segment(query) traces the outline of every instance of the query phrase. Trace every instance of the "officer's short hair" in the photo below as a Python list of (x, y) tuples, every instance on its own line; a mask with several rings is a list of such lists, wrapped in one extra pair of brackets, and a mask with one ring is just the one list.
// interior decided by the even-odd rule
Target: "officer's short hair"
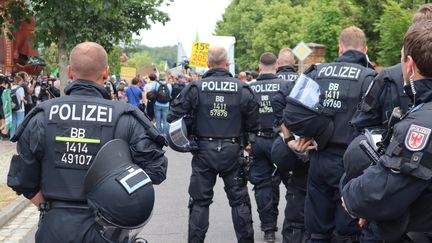
[(261, 55), (259, 60), (262, 65), (269, 67), (275, 65), (275, 64), (277, 60), (276, 56), (271, 52), (266, 52)]
[(420, 74), (425, 77), (432, 77), (432, 20), (426, 20), (417, 22), (410, 26), (404, 37), (404, 50), (403, 57), (406, 62), (408, 56), (412, 57), (418, 69)]
[(107, 54), (105, 50), (102, 46), (97, 43), (93, 42), (83, 42), (74, 47), (70, 53), (69, 64), (71, 67), (72, 71), (78, 78), (99, 79), (103, 74), (104, 69), (108, 66), (108, 58)]
[(412, 23), (414, 23), (425, 20), (432, 19), (432, 4), (428, 3), (427, 4), (423, 4), (417, 11), (414, 15), (412, 21)]
[(294, 55), (291, 48), (284, 48), (279, 51), (278, 59), (279, 65), (283, 66), (290, 65), (288, 66), (293, 66), (295, 63)]
[(219, 65), (220, 65), (228, 60), (228, 54), (225, 48), (218, 46), (214, 46), (210, 48), (208, 52), (208, 62), (212, 64)]
[(347, 48), (362, 49), (366, 47), (366, 37), (363, 31), (357, 27), (355, 26), (350, 26), (352, 27), (345, 28), (341, 33), (339, 39), (339, 43), (343, 45), (343, 46)]

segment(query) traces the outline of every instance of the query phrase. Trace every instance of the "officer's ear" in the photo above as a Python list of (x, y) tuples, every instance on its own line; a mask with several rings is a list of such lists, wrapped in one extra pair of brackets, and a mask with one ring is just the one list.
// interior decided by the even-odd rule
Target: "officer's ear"
[(109, 66), (107, 65), (104, 69), (102, 76), (104, 80), (108, 79), (109, 73)]
[(339, 41), (339, 56), (343, 56), (342, 55), (345, 51), (345, 46), (341, 43)]
[(67, 71), (68, 77), (70, 80), (74, 80), (73, 79), (72, 69), (70, 65), (67, 66)]

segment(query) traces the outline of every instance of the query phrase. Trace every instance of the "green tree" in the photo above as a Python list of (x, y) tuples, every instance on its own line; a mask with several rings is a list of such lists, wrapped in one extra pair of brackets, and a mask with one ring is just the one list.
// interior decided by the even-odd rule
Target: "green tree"
[(51, 74), (57, 67), (58, 69), (58, 50), (57, 46), (53, 43), (48, 47), (44, 48), (43, 53), (43, 58), (45, 62), (45, 64), (44, 73), (49, 74)]
[(154, 61), (147, 52), (143, 51), (144, 52), (140, 52), (133, 54), (133, 56), (127, 60), (129, 61), (126, 62), (126, 66), (133, 67), (137, 68), (138, 69), (148, 66), (154, 63)]
[(292, 7), (289, 2), (281, 2), (270, 6), (266, 11), (261, 22), (257, 26), (253, 34), (253, 51), (248, 64), (250, 66), (257, 67), (259, 57), (263, 52), (270, 51), (277, 55), (280, 49), (285, 47), (289, 47), (293, 48), (300, 41), (304, 39), (304, 27), (309, 17), (311, 9), (300, 5)]
[[(107, 0), (103, 1), (91, 0), (28, 0), (21, 2), (28, 4), (22, 7), (30, 15), (35, 16), (37, 25), (35, 31), (38, 41), (42, 43), (46, 46), (56, 43), (59, 50), (59, 55), (60, 77), (63, 86), (66, 84), (67, 76), (67, 53), (69, 49), (78, 43), (88, 40), (98, 42), (108, 50), (115, 44), (125, 40), (131, 40), (132, 34), (137, 33), (142, 29), (148, 29), (152, 23), (157, 22), (165, 23), (169, 19), (167, 14), (157, 8), (163, 4), (164, 0), (153, 0), (149, 1), (137, 0)], [(5, 7), (10, 9), (10, 4)]]
[(305, 30), (305, 42), (313, 42), (326, 45), (326, 61), (333, 62), (338, 55), (338, 37), (342, 29), (354, 24), (355, 21), (353, 17), (358, 10), (347, 0), (311, 0), (308, 5), (312, 8), (310, 13), (309, 18), (306, 22)]
[(115, 46), (109, 51), (108, 55), (109, 69), (111, 74), (118, 75), (120, 74), (120, 59), (121, 51), (120, 47), (116, 46)]
[(400, 51), (403, 44), (403, 40), (404, 34), (408, 28), (411, 23), (412, 16), (415, 10), (413, 9), (407, 9), (403, 8), (401, 4), (399, 4), (392, 0), (388, 0), (387, 4), (384, 8), (383, 14), (379, 21), (375, 26), (375, 31), (379, 33), (380, 38), (378, 42), (378, 63), (381, 65), (388, 66), (393, 65), (400, 62)]
[(252, 47), (254, 31), (256, 27), (261, 21), (267, 5), (273, 1), (257, 0), (233, 0), (231, 4), (226, 9), (222, 17), (222, 20), (217, 22), (215, 32), (218, 35), (234, 36), (236, 38), (235, 49), (235, 63), (243, 70), (251, 68), (251, 56), (253, 56)]

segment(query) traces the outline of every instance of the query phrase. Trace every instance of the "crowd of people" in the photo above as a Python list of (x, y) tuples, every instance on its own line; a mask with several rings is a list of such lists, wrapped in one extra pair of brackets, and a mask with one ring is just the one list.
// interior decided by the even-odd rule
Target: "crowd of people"
[[(108, 80), (107, 54), (100, 44), (87, 41), (78, 45), (71, 51), (69, 71), (73, 80), (65, 91), (66, 96), (42, 103), (39, 110), (26, 117), (25, 126), (16, 133), (11, 128), (12, 140), (18, 142), (18, 154), (12, 159), (7, 185), (40, 207), (42, 214), (36, 238), (42, 242), (128, 242), (136, 236), (130, 232), (142, 228), (151, 212), (154, 201), (154, 193), (148, 183), (158, 184), (166, 179), (167, 160), (162, 149), (167, 144), (176, 151), (193, 153), (189, 192), (188, 242), (197, 243), (205, 241), (217, 177), (221, 177), (231, 210), (233, 225), (238, 242), (251, 243), (255, 240), (253, 226), (251, 201), (247, 187), (248, 182), (252, 183), (263, 237), (266, 242), (276, 242), (280, 183), (286, 186), (284, 221), (281, 232), (284, 243), (377, 242), (430, 242), (432, 229), (431, 192), (432, 168), (431, 122), (432, 106), (432, 4), (425, 4), (418, 11), (404, 37), (400, 64), (377, 73), (367, 58), (368, 49), (365, 33), (356, 25), (343, 29), (338, 39), (339, 57), (332, 62), (312, 65), (302, 73), (297, 73), (293, 51), (286, 46), (277, 53), (263, 52), (259, 59), (258, 72), (240, 72), (236, 78), (228, 70), (229, 62), (227, 49), (213, 44), (208, 51), (208, 71), (196, 79), (188, 78), (184, 73), (160, 78), (155, 72), (144, 78), (138, 76), (130, 80)], [(14, 77), (9, 97), (19, 102), (12, 120), (22, 121), (27, 101), (26, 96), (35, 87), (19, 74)], [(119, 147), (109, 147), (110, 143), (118, 144), (122, 138), (125, 151), (117, 151)], [(126, 207), (107, 199), (108, 195), (132, 206)], [(45, 146), (53, 146), (55, 150), (44, 150)], [(88, 178), (89, 174), (98, 178)]]
[(17, 73), (13, 73), (12, 75), (5, 75), (0, 72), (0, 121), (1, 139), (8, 139), (14, 135), (17, 128), (22, 122), (27, 114), (38, 104), (49, 99), (60, 96), (60, 81), (52, 76), (33, 77), (22, 71)]

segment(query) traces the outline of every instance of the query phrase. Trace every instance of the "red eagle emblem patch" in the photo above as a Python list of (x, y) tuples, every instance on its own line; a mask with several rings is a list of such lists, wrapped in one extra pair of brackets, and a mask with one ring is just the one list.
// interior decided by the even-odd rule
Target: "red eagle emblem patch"
[(405, 139), (405, 144), (406, 148), (412, 151), (419, 151), (423, 149), (424, 149), (428, 142), (431, 131), (431, 129), (429, 128), (424, 127), (412, 124), (409, 128), (408, 132)]

